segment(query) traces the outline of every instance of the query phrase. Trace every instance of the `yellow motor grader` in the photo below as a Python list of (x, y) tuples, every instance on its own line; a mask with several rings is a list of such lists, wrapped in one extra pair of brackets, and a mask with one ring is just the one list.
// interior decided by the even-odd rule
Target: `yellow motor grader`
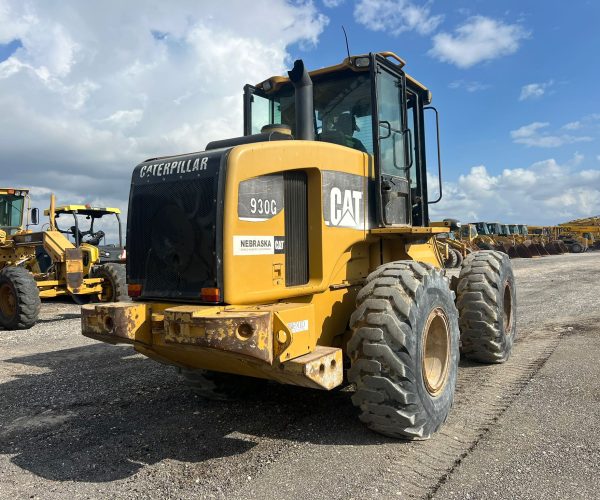
[(28, 189), (0, 188), (0, 327), (11, 330), (28, 329), (37, 322), (40, 309), (40, 299), (68, 295), (78, 303), (91, 300), (127, 300), (124, 266), (113, 264), (99, 265), (98, 248), (91, 245), (73, 243), (55, 226), (54, 217), (55, 204), (53, 195), (51, 199), (49, 229), (37, 232), (29, 231), (29, 226), (39, 224), (39, 211), (35, 208), (31, 209)]
[(431, 91), (404, 72), (404, 61), (392, 52), (350, 56), (337, 65), (308, 72), (299, 59), (287, 76), (275, 76), (244, 89), (244, 136), (210, 142), (203, 151), (148, 159), (133, 169), (128, 212), (127, 249), (128, 288), (133, 302), (82, 306), (82, 334), (108, 343), (127, 343), (149, 358), (178, 367), (184, 375), (220, 389), (228, 379), (221, 372), (328, 390), (349, 382), (355, 386), (351, 401), (360, 409), (360, 418), (369, 428), (389, 436), (418, 439), (430, 437), (448, 417), (455, 391), (459, 353), (482, 362), (501, 363), (509, 357), (516, 333), (515, 281), (508, 256), (489, 250), (468, 255), (452, 285), (445, 274), (435, 235), (448, 229), (429, 224), (429, 200), (424, 119), (431, 112)]

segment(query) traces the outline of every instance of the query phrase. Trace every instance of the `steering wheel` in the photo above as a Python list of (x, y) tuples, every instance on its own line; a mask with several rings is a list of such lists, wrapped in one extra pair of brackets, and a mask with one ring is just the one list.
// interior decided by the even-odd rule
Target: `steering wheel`
[(84, 236), (82, 232), (75, 226), (71, 226), (70, 229), (71, 234), (72, 234), (76, 241), (82, 242), (83, 236)]
[(105, 235), (105, 233), (101, 230), (100, 230), (90, 235), (90, 236), (86, 242), (94, 246), (98, 246), (99, 245), (101, 240)]

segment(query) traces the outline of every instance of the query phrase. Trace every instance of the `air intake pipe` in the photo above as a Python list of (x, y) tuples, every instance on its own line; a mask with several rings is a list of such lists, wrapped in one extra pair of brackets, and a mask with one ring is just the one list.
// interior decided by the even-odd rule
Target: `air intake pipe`
[(294, 86), (295, 90), (296, 131), (295, 138), (301, 140), (315, 140), (314, 121), (313, 88), (312, 80), (306, 70), (302, 60), (295, 60), (293, 69), (288, 72), (290, 80)]

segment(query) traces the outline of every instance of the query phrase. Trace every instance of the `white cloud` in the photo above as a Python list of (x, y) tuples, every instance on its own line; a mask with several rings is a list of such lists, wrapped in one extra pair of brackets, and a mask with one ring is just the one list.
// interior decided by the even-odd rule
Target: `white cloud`
[(463, 89), (470, 93), (488, 89), (491, 87), (489, 84), (485, 84), (481, 82), (477, 81), (456, 80), (449, 84), (449, 88), (454, 89)]
[(552, 134), (544, 131), (550, 124), (546, 122), (533, 122), (510, 132), (511, 137), (515, 143), (522, 144), (529, 146), (549, 148), (558, 147), (579, 142), (588, 142), (594, 140), (588, 136), (574, 136), (566, 134)]
[(282, 74), (292, 63), (288, 50), (292, 44), (315, 44), (328, 21), (311, 1), (257, 0), (251, 7), (243, 0), (198, 3), (194, 0), (183, 0), (173, 3), (156, 0), (107, 1), (99, 3), (80, 2), (75, 0), (58, 2), (0, 0), (0, 44), (20, 39), (22, 46), (0, 65), (0, 185), (38, 186), (34, 196), (40, 208), (48, 205), (43, 190), (58, 192), (58, 203), (84, 201), (125, 207), (131, 171), (136, 164), (148, 157), (201, 150), (211, 140), (242, 135), (242, 88), (245, 83), (255, 83), (275, 74)]
[(444, 32), (436, 34), (433, 38), (433, 46), (427, 53), (441, 61), (451, 63), (461, 68), (468, 68), (481, 62), (512, 54), (518, 50), (520, 42), (530, 35), (519, 24), (508, 24), (483, 16), (473, 16), (455, 30), (454, 34)]
[(572, 121), (574, 122), (570, 122), (564, 125), (563, 126), (562, 128), (566, 130), (577, 130), (581, 128), (582, 127), (582, 123), (579, 121)]
[(398, 35), (404, 32), (413, 30), (422, 35), (427, 35), (434, 31), (443, 20), (443, 15), (431, 15), (431, 10), (428, 2), (424, 5), (417, 5), (409, 0), (360, 0), (355, 4), (354, 17), (356, 22), (373, 31), (382, 31), (394, 35)]
[[(584, 161), (583, 155), (576, 154), (571, 160), (562, 165), (551, 159), (537, 162), (526, 168), (505, 169), (497, 175), (493, 175), (482, 165), (472, 167), (468, 173), (461, 175), (456, 182), (444, 182), (444, 196), (441, 202), (430, 207), (432, 220), (448, 217), (454, 217), (465, 222), (471, 222), (483, 220), (511, 223), (554, 224), (575, 218), (588, 216), (600, 213), (600, 169), (574, 169)], [(432, 179), (429, 184), (433, 187), (437, 187), (437, 179)]]
[(540, 98), (545, 95), (549, 87), (553, 86), (553, 80), (542, 83), (533, 83), (525, 85), (521, 88), (521, 91), (519, 99), (521, 101), (529, 99), (535, 99)]
[(323, 4), (326, 6), (324, 7), (333, 8), (337, 7), (343, 3), (344, 3), (344, 0), (323, 0)]

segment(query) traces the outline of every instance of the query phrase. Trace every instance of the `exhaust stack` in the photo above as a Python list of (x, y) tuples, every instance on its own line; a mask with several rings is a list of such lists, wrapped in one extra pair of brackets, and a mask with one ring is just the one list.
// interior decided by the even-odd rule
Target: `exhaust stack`
[(296, 139), (303, 140), (315, 140), (314, 121), (313, 88), (312, 80), (305, 68), (303, 61), (300, 59), (295, 61), (293, 69), (287, 73), (295, 89), (296, 132)]

